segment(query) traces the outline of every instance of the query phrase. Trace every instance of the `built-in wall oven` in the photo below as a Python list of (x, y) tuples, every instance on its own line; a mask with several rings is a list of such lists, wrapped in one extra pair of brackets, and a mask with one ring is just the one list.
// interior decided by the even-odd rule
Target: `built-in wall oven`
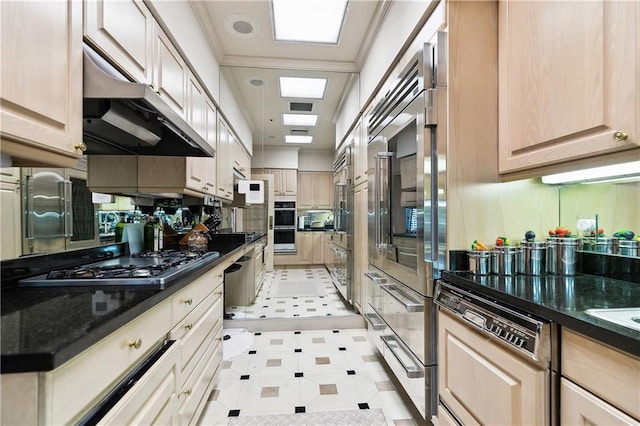
[(296, 201), (274, 201), (274, 253), (296, 253), (296, 246), (295, 242), (296, 238)]

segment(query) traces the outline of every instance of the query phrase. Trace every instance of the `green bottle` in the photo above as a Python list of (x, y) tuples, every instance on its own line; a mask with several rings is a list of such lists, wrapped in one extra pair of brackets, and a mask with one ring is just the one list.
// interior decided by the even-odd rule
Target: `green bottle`
[(143, 229), (144, 239), (144, 250), (149, 251), (154, 251), (154, 235), (156, 230), (155, 225), (153, 218), (149, 218), (149, 219), (145, 224)]
[(120, 213), (120, 221), (116, 224), (114, 232), (115, 236), (115, 242), (122, 242), (124, 232), (125, 220), (125, 215), (124, 213)]

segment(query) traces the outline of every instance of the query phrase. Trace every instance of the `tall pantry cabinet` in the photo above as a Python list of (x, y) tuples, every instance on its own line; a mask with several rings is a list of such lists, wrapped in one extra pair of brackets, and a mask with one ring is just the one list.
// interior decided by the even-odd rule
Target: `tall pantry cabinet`
[[(72, 167), (82, 155), (85, 147), (82, 141), (82, 53), (82, 1), (40, 2), (18, 1), (4, 1), (0, 3), (1, 26), (0, 115), (1, 126), (0, 131), (2, 155), (12, 156), (14, 166), (44, 166)], [(24, 27), (24, 22), (29, 22), (29, 28)]]

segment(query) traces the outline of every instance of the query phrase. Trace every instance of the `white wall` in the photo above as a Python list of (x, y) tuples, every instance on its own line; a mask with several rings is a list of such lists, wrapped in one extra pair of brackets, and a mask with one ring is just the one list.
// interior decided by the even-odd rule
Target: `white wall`
[(393, 2), (382, 26), (365, 61), (360, 74), (360, 97), (361, 105), (366, 101), (380, 81), (394, 59), (428, 8), (431, 2), (425, 1), (404, 0)]
[(298, 158), (298, 170), (303, 171), (333, 171), (333, 167), (334, 155), (333, 151), (324, 151), (320, 152), (308, 151), (300, 151)]
[(299, 161), (298, 148), (291, 148), (287, 147), (279, 148), (264, 148), (264, 153), (261, 147), (257, 146), (256, 147), (254, 154), (252, 158), (251, 167), (254, 168), (279, 168), (298, 169)]

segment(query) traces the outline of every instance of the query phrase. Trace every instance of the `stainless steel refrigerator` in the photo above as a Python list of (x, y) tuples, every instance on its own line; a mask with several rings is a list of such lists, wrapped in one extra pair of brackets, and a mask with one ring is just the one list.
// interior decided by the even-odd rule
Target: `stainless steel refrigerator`
[(439, 141), (438, 132), (445, 129), (443, 120), (438, 117), (438, 111), (446, 112), (446, 33), (437, 33), (413, 58), (396, 79), (396, 83), (374, 108), (368, 118), (368, 273), (368, 304), (365, 311), (372, 337), (389, 365), (425, 419), (430, 420), (437, 407), (436, 361), (436, 310), (432, 301), (435, 280), (444, 264), (445, 246), (446, 191), (444, 186), (446, 169), (446, 144)]
[(96, 246), (99, 242), (98, 223), (95, 206), (92, 200), (92, 194), (87, 185), (86, 173), (80, 170), (57, 168), (22, 168), (21, 173), (21, 184), (23, 220), (22, 225), (22, 255), (59, 251)]

